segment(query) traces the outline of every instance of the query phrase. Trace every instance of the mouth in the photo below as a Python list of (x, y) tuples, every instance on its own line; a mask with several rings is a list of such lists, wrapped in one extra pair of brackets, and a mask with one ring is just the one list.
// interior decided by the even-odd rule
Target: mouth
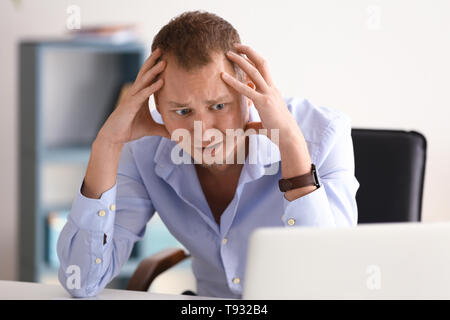
[(222, 141), (220, 141), (215, 143), (214, 142), (207, 146), (203, 147), (197, 147), (196, 149), (200, 151), (201, 153), (201, 154), (205, 155), (205, 152), (210, 153), (211, 157), (215, 157), (216, 153), (217, 150), (218, 152), (222, 144)]
[(222, 143), (222, 141), (218, 141), (220, 142), (213, 143), (205, 147), (197, 147), (197, 149), (201, 149), (202, 151), (207, 150), (209, 150), (217, 147), (221, 145)]

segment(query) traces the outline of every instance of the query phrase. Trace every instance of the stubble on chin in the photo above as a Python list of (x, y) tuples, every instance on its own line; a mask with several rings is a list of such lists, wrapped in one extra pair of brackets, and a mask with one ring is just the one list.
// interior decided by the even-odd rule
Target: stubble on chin
[(202, 167), (208, 169), (218, 169), (222, 168), (226, 166), (226, 164), (220, 164), (216, 163), (208, 164), (204, 162), (200, 164), (198, 164)]

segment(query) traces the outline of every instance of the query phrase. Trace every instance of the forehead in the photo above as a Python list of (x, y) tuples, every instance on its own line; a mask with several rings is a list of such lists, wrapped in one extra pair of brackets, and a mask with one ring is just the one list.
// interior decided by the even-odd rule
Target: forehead
[(234, 70), (230, 62), (223, 53), (211, 53), (212, 62), (204, 66), (192, 69), (188, 71), (179, 66), (175, 58), (169, 54), (163, 57), (166, 62), (166, 67), (160, 76), (164, 81), (164, 85), (158, 92), (158, 96), (161, 102), (171, 100), (171, 101), (186, 102), (194, 100), (212, 100), (218, 97), (226, 94), (236, 96), (237, 93), (226, 84), (220, 77), (220, 73), (224, 71), (234, 75)]

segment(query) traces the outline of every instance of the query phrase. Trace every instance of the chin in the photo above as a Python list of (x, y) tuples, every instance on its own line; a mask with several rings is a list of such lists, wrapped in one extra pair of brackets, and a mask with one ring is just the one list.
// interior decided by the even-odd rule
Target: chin
[(197, 164), (201, 166), (201, 167), (206, 168), (212, 169), (216, 169), (220, 170), (221, 169), (225, 169), (230, 164), (226, 164), (225, 158), (223, 159), (221, 163), (215, 159), (214, 161), (210, 161), (213, 159), (209, 159), (207, 162), (203, 157), (202, 162)]
[(221, 169), (225, 169), (227, 166), (227, 164), (221, 164), (215, 163), (209, 164), (202, 162), (204, 163), (199, 164), (201, 167), (209, 169), (216, 169), (220, 170)]

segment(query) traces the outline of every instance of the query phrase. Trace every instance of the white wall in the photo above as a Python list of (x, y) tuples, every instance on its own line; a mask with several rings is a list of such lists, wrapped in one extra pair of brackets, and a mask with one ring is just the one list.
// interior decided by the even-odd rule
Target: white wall
[(445, 193), (450, 176), (450, 136), (447, 130), (450, 104), (448, 89), (450, 77), (450, 0), (360, 0), (272, 1), (250, 0), (245, 1), (113, 0), (40, 0), (4, 1), (0, 3), (0, 37), (1, 41), (0, 62), (0, 90), (1, 95), (0, 140), (1, 155), (0, 164), (0, 198), (2, 206), (0, 213), (0, 279), (14, 279), (16, 275), (17, 234), (17, 165), (17, 42), (24, 37), (57, 36), (66, 32), (67, 6), (73, 4), (80, 6), (82, 26), (112, 22), (137, 23), (141, 25), (142, 37), (149, 45), (156, 32), (174, 16), (186, 10), (203, 9), (216, 13), (228, 20), (239, 30), (243, 42), (251, 45), (267, 59), (277, 84), (285, 95), (299, 95), (309, 98), (313, 103), (338, 108), (352, 116), (354, 127), (395, 128), (421, 131), (428, 138), (428, 157), (423, 208), (424, 221), (450, 220), (450, 197)]

